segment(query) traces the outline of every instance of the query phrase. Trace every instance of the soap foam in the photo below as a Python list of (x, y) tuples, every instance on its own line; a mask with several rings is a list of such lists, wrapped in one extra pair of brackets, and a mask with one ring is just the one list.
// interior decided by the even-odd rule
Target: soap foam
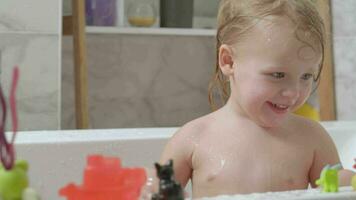
[(277, 192), (257, 193), (238, 195), (224, 195), (213, 197), (202, 198), (199, 200), (287, 200), (285, 199), (292, 200), (347, 200), (356, 199), (356, 191), (354, 191), (350, 185), (346, 187), (340, 187), (338, 193), (322, 193), (320, 189), (295, 190), (289, 191)]

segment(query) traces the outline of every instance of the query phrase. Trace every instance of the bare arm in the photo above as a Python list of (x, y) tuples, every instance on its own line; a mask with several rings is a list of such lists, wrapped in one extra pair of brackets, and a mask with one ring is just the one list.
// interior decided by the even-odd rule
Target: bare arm
[(342, 170), (340, 170), (338, 174), (339, 174), (339, 185), (342, 186), (350, 186), (352, 177), (355, 175), (356, 175), (356, 173), (350, 170), (344, 169)]
[(186, 125), (179, 130), (167, 143), (163, 152), (161, 156), (160, 163), (165, 164), (169, 161), (167, 160), (173, 159), (174, 171), (175, 178), (184, 188), (191, 177), (192, 173), (192, 155), (194, 150), (194, 146), (190, 140), (189, 142), (189, 134), (193, 134), (190, 126)]
[[(312, 126), (313, 132), (313, 139), (315, 146), (314, 153), (314, 157), (312, 165), (310, 169), (309, 175), (310, 183), (313, 188), (317, 187), (315, 183), (315, 182), (320, 176), (320, 174), (324, 166), (328, 164), (333, 165), (340, 163), (340, 159), (335, 145), (333, 141), (329, 135), (326, 131), (322, 126), (315, 122), (314, 122)], [(345, 184), (346, 179), (348, 179), (348, 173), (344, 173), (345, 170), (340, 170), (340, 179), (342, 176), (341, 185)], [(348, 186), (350, 183), (349, 181)]]

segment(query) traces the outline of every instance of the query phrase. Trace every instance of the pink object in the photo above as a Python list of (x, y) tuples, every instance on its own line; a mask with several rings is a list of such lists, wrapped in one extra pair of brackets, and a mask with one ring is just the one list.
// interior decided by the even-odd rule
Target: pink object
[(9, 170), (13, 168), (15, 160), (14, 140), (16, 135), (18, 122), (17, 123), (16, 104), (15, 93), (17, 84), (19, 77), (19, 70), (17, 66), (16, 65), (13, 71), (13, 74), (10, 92), (10, 107), (12, 119), (12, 125), (13, 133), (11, 141), (9, 143), (8, 141), (5, 134), (5, 128), (7, 112), (5, 98), (0, 84), (0, 103), (2, 110), (2, 114), (0, 120), (0, 158), (1, 162), (0, 164), (2, 164), (6, 170)]
[(82, 186), (77, 186), (72, 183), (69, 184), (65, 187), (60, 189), (59, 194), (62, 196), (66, 196), (68, 200), (136, 200), (139, 198), (142, 186), (146, 183), (146, 174), (144, 168), (122, 168), (119, 158), (109, 157), (104, 157), (100, 155), (90, 155), (87, 159), (87, 166), (84, 173), (83, 184)]
[(13, 145), (15, 138), (18, 126), (16, 104), (16, 99), (15, 94), (19, 77), (19, 69), (16, 65), (13, 71), (13, 76), (10, 93), (10, 107), (12, 119), (12, 129), (14, 134), (11, 142)]

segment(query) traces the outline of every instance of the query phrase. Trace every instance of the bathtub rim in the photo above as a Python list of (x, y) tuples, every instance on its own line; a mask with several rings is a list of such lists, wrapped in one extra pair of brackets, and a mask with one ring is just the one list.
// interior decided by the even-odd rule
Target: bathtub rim
[[(112, 140), (139, 140), (162, 139), (169, 139), (180, 127), (149, 127), (147, 128), (128, 128), (106, 129), (102, 129), (58, 130), (51, 130), (29, 131), (19, 131), (16, 137), (15, 144), (25, 144), (62, 143), (85, 142), (114, 141)], [(341, 131), (342, 132), (344, 131), (349, 133), (356, 130), (356, 121), (324, 121), (320, 123), (327, 131), (330, 135), (334, 136)], [(11, 132), (7, 132), (7, 137), (10, 138), (11, 136)]]

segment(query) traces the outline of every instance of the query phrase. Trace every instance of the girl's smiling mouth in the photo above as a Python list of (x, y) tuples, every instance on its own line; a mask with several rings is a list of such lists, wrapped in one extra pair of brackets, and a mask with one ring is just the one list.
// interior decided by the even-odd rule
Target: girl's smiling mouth
[(278, 114), (284, 114), (288, 112), (289, 108), (289, 106), (288, 105), (278, 104), (273, 103), (268, 101), (267, 103), (271, 109), (273, 111)]

